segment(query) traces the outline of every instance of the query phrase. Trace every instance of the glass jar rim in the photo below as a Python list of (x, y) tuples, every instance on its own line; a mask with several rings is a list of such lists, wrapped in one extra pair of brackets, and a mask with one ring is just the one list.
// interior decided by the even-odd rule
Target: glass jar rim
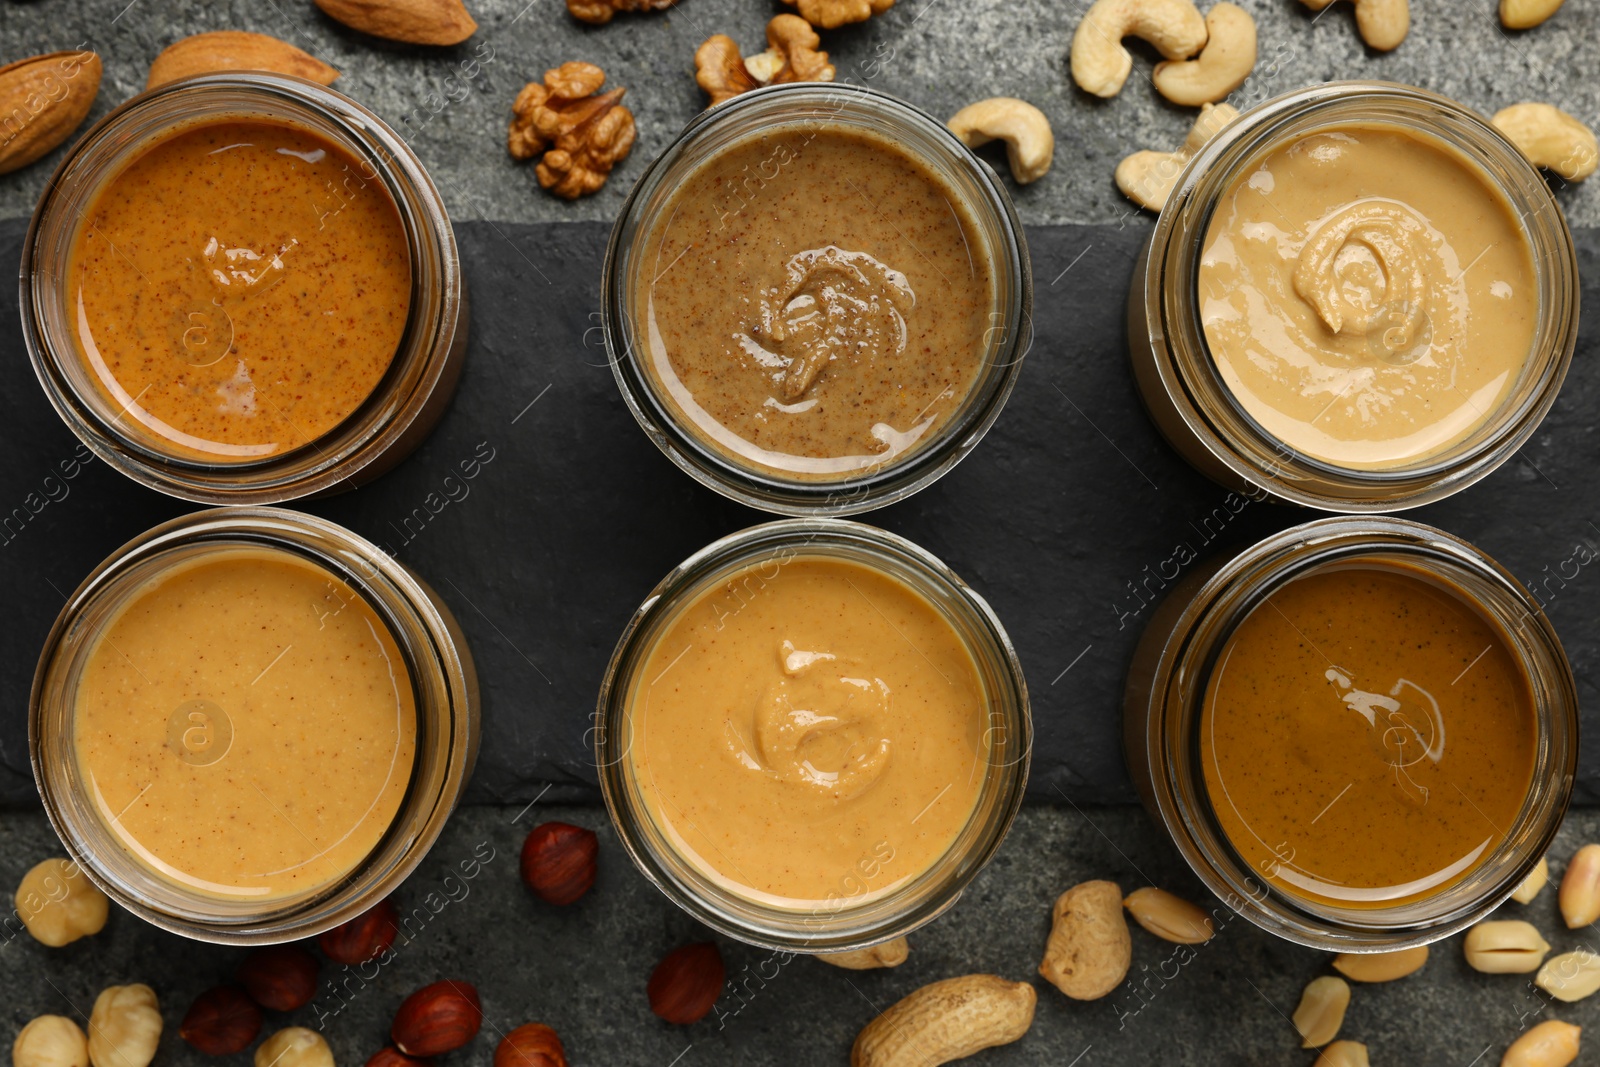
[[(473, 772), (479, 738), (479, 692), (474, 663), (463, 634), (450, 611), (414, 573), (373, 544), (333, 522), (304, 513), (269, 507), (231, 507), (203, 510), (169, 520), (126, 542), (100, 562), (67, 598), (43, 646), (34, 676), (29, 705), (29, 755), (44, 811), (71, 858), (98, 887), (122, 907), (158, 927), (187, 938), (223, 944), (273, 944), (312, 936), (352, 919), (395, 890), (431, 850)], [(343, 580), (380, 616), (409, 666), (418, 720), (415, 762), (404, 797), (381, 841), (350, 872), (304, 896), (272, 901), (263, 909), (219, 905), (215, 899), (185, 892), (122, 854), (83, 792), (70, 744), (72, 709), (60, 701), (80, 667), (84, 642), (103, 631), (83, 624), (87, 615), (125, 602), (165, 567), (184, 564), (178, 553), (253, 547), (289, 553)]]
[[(1440, 93), (1392, 82), (1345, 80), (1290, 91), (1252, 107), (1205, 144), (1186, 165), (1156, 223), (1134, 292), (1142, 279), (1145, 320), (1161, 327), (1150, 331), (1160, 380), (1182, 419), (1211, 458), (1243, 482), (1290, 503), (1342, 513), (1387, 513), (1442, 499), (1491, 474), (1527, 441), (1554, 403), (1576, 348), (1579, 300), (1576, 249), (1560, 207), (1540, 173), (1505, 136), (1479, 113)], [(1260, 155), (1329, 111), (1367, 104), (1406, 112), (1372, 118), (1338, 114), (1329, 124), (1391, 124), (1435, 118), (1424, 132), (1461, 156), (1514, 208), (1517, 212), (1541, 290), (1539, 320), (1521, 380), (1522, 396), (1508, 396), (1495, 413), (1462, 444), (1411, 465), (1373, 469), (1346, 467), (1305, 454), (1271, 434), (1247, 411), (1221, 377), (1198, 319), (1198, 248), (1204, 241), (1219, 199)]]
[[(678, 907), (720, 933), (763, 948), (809, 954), (862, 948), (901, 936), (946, 912), (997, 851), (1013, 823), (1026, 789), (1033, 737), (1026, 682), (1014, 646), (989, 603), (932, 553), (893, 533), (848, 519), (784, 519), (746, 528), (703, 547), (670, 571), (643, 600), (618, 638), (599, 693), (592, 734), (602, 794), (621, 843), (640, 872)], [(932, 590), (967, 613), (975, 635), (961, 634), (983, 678), (989, 761), (975, 809), (945, 854), (928, 869), (881, 895), (865, 894), (862, 905), (797, 909), (769, 906), (718, 886), (673, 849), (632, 785), (627, 770), (631, 742), (628, 727), (631, 681), (678, 610), (716, 580), (764, 561), (805, 559), (814, 555), (864, 564), (907, 586), (948, 618), (948, 611), (927, 595)], [(872, 555), (905, 568), (892, 572)]]
[[(1293, 942), (1327, 951), (1378, 952), (1431, 943), (1472, 925), (1503, 902), (1541, 858), (1555, 836), (1571, 798), (1578, 750), (1577, 691), (1564, 648), (1537, 601), (1505, 568), (1471, 544), (1435, 528), (1391, 516), (1343, 516), (1318, 519), (1281, 531), (1196, 574), (1194, 582), (1171, 595), (1181, 601), (1153, 620), (1136, 655), (1136, 670), (1130, 676), (1125, 728), (1131, 770), (1153, 812), (1199, 879), (1255, 925)], [(1275, 590), (1311, 572), (1333, 564), (1401, 561), (1453, 585), (1465, 575), (1498, 600), (1461, 586), (1459, 596), (1496, 623), (1529, 683), (1537, 732), (1535, 764), (1517, 820), (1491, 854), (1439, 892), (1405, 904), (1379, 908), (1325, 906), (1264, 885), (1237, 852), (1214, 814), (1197, 753), (1206, 691), (1214, 658), (1237, 624)], [(1138, 691), (1136, 675), (1148, 670), (1149, 692)]]
[[(703, 485), (728, 498), (769, 513), (792, 516), (860, 514), (909, 497), (939, 479), (972, 451), (998, 418), (1016, 384), (1032, 341), (1032, 270), (1022, 223), (999, 175), (927, 111), (878, 89), (846, 83), (797, 82), (759, 87), (707, 108), (692, 119), (635, 181), (611, 231), (602, 267), (601, 330), (608, 360), (625, 403), (644, 432), (673, 463)], [(949, 154), (943, 162), (960, 166), (960, 174), (980, 195), (970, 200), (975, 223), (991, 222), (1004, 263), (996, 265), (1003, 286), (993, 315), (1004, 315), (996, 351), (985, 359), (1000, 372), (976, 383), (956, 415), (940, 428), (937, 437), (888, 462), (868, 466), (848, 477), (824, 480), (787, 478), (737, 463), (707, 445), (684, 427), (637, 364), (628, 279), (623, 277), (631, 243), (648, 237), (650, 218), (639, 218), (641, 209), (673, 175), (674, 167), (701, 139), (755, 111), (790, 109), (792, 122), (830, 111), (837, 116), (854, 107), (856, 117), (900, 122)], [(898, 138), (896, 144), (931, 166), (935, 161)]]
[[(205, 504), (262, 505), (327, 493), (387, 469), (386, 454), (408, 452), (432, 425), (455, 383), (464, 351), (466, 298), (453, 229), (438, 189), (404, 139), (368, 108), (327, 86), (289, 75), (243, 71), (197, 75), (147, 90), (116, 106), (75, 140), (47, 182), (23, 240), (19, 282), (24, 341), (41, 387), (63, 421), (97, 456), (128, 477), (168, 495)], [(364, 401), (320, 437), (273, 456), (218, 464), (161, 449), (155, 442), (117, 428), (121, 418), (93, 389), (78, 384), (76, 339), (64, 334), (53, 316), (66, 266), (58, 245), (69, 247), (81, 224), (62, 200), (89, 202), (123, 168), (171, 134), (213, 122), (254, 118), (302, 124), (316, 134), (337, 140), (381, 185), (402, 222), (411, 270), (411, 297), (407, 321), (388, 368)]]

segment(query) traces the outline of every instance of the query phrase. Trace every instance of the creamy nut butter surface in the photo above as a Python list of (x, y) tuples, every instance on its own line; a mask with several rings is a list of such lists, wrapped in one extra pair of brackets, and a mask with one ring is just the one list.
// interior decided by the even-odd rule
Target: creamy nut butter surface
[(650, 815), (683, 857), (726, 889), (769, 904), (802, 906), (868, 899), (904, 884), (936, 863), (960, 833), (973, 810), (987, 769), (986, 707), (975, 663), (960, 637), (934, 606), (902, 583), (859, 563), (805, 556), (782, 563), (770, 561), (718, 584), (689, 603), (658, 637), (628, 696), (631, 770)]
[(303, 896), (345, 876), (369, 854), (391, 825), (412, 774), (417, 728), (414, 696), (406, 663), (384, 622), (357, 592), (330, 572), (279, 549), (239, 548), (215, 550), (157, 575), (122, 606), (90, 649), (77, 691), (73, 727), (79, 770), (100, 816), (135, 859), (185, 889), (256, 904)]
[(1385, 907), (1425, 897), (1462, 879), (1503, 841), (1530, 789), (1537, 735), (1531, 687), (1506, 637), (1462, 592), (1405, 566), (1352, 563), (1291, 580), (1251, 611), (1226, 642), (1206, 688), (1199, 748), (1210, 802), (1227, 837), (1249, 866), (1281, 891), (1346, 907)]
[(395, 203), (375, 173), (335, 143), (298, 126), (262, 120), (237, 120), (185, 127), (147, 149), (100, 190), (77, 232), (68, 267), (78, 350), (94, 381), (117, 409), (124, 429), (154, 437), (159, 451), (208, 462), (241, 462), (273, 456), (307, 445), (338, 425), (367, 399), (392, 363), (409, 313), (411, 276), (407, 239)]
[(1221, 197), (1207, 231), (1197, 280), (1199, 312), (1210, 353), (1223, 380), (1244, 411), (1271, 435), (1304, 455), (1353, 470), (1393, 468), (1420, 463), (1473, 435), (1510, 392), (1529, 357), (1540, 306), (1529, 240), (1510, 205), (1478, 167), (1454, 149), (1425, 136), (1377, 124), (1354, 124), (1305, 136), (1266, 154)]
[(962, 407), (996, 339), (994, 270), (963, 199), (926, 166), (883, 137), (836, 127), (792, 124), (737, 142), (703, 163), (663, 205), (639, 255), (635, 319), (641, 326), (641, 363), (680, 424), (710, 448), (746, 466), (819, 479), (845, 477), (908, 454)]

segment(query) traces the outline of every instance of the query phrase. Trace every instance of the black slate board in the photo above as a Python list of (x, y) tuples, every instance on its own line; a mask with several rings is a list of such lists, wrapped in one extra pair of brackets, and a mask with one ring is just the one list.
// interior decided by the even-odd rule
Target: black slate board
[[(355, 493), (304, 505), (390, 548), (427, 578), (452, 606), (471, 640), (483, 685), (485, 740), (469, 800), (523, 802), (554, 782), (548, 798), (597, 799), (586, 733), (599, 680), (621, 626), (661, 574), (707, 541), (765, 518), (701, 488), (669, 463), (642, 434), (620, 400), (598, 338), (597, 278), (607, 227), (599, 224), (502, 225), (468, 222), (457, 228), (474, 310), (469, 361), (452, 409), (430, 440), (395, 471)], [(1053, 226), (1029, 230), (1037, 290), (1034, 346), (1009, 407), (977, 452), (941, 481), (908, 501), (865, 517), (938, 553), (991, 601), (1013, 637), (1028, 675), (1037, 733), (1030, 790), (1037, 801), (1132, 802), (1118, 742), (1121, 678), (1147, 611), (1134, 587), (1151, 588), (1184, 546), (1200, 554), (1313, 517), (1298, 509), (1253, 503), (1232, 514), (1224, 491), (1193, 472), (1159, 438), (1140, 408), (1125, 361), (1124, 297), (1145, 226)], [(26, 701), (37, 652), (64, 597), (89, 569), (129, 537), (190, 507), (139, 487), (98, 462), (73, 465), (84, 453), (44, 400), (22, 348), (14, 288), (0, 292), (0, 594), (0, 803), (36, 803), (26, 750)], [(1539, 591), (1566, 643), (1593, 728), (1600, 666), (1600, 565), (1579, 563), (1600, 550), (1600, 339), (1590, 317), (1563, 395), (1539, 433), (1518, 457), (1477, 487), (1413, 516), (1475, 541)], [(1579, 234), (1586, 307), (1600, 307), (1600, 231)], [(1578, 796), (1600, 801), (1600, 749), (1588, 746)], [(18, 264), (23, 221), (0, 222), (0, 262)]]

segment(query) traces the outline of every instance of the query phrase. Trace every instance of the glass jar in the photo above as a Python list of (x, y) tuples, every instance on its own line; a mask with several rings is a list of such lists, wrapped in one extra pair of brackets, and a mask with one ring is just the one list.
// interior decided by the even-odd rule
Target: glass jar
[[(763, 947), (805, 953), (842, 951), (869, 946), (907, 933), (945, 912), (998, 849), (1016, 814), (1026, 786), (1032, 731), (1026, 685), (1016, 654), (1000, 622), (985, 601), (938, 559), (905, 539), (876, 528), (842, 519), (785, 520), (752, 527), (714, 542), (679, 565), (649, 594), (627, 625), (611, 658), (598, 700), (594, 742), (601, 787), (618, 836), (638, 867), (667, 897), (698, 920), (728, 936)], [(974, 808), (950, 845), (930, 867), (887, 889), (874, 889), (871, 857), (812, 906), (782, 906), (755, 893), (743, 893), (691, 860), (675, 843), (677, 833), (654, 818), (644, 797), (630, 753), (634, 740), (631, 706), (653, 649), (685, 608), (733, 576), (760, 574), (749, 595), (760, 596), (760, 584), (794, 561), (809, 559), (858, 564), (895, 580), (928, 603), (953, 630), (973, 660), (985, 707), (983, 777)]]
[[(450, 610), (416, 575), (368, 541), (331, 522), (302, 513), (270, 508), (225, 508), (198, 512), (161, 524), (123, 546), (97, 567), (69, 597), (48, 637), (35, 675), (30, 704), (30, 749), (35, 778), (47, 814), (72, 859), (119, 905), (153, 924), (186, 937), (218, 943), (265, 944), (306, 938), (353, 918), (392, 893), (431, 849), (473, 771), (479, 737), (479, 689), (470, 650)], [(95, 785), (89, 781), (75, 739), (77, 698), (94, 651), (123, 608), (155, 582), (181, 568), (242, 550), (285, 553), (344, 583), (387, 625), (409, 674), (416, 719), (414, 759), (404, 798), (376, 846), (350, 871), (313, 892), (265, 904), (198, 891), (159, 873), (129, 846), (101, 812)], [(186, 764), (219, 762), (229, 754), (225, 746), (214, 757), (177, 754)], [(231, 739), (235, 728), (212, 722)]]
[[(791, 83), (751, 91), (708, 109), (693, 120), (637, 181), (613, 229), (603, 269), (601, 297), (603, 335), (613, 372), (627, 405), (648, 436), (674, 463), (707, 487), (750, 506), (782, 515), (855, 514), (905, 498), (941, 477), (977, 445), (999, 414), (1014, 387), (1031, 340), (1032, 276), (1023, 230), (1006, 191), (994, 172), (940, 123), (917, 108), (875, 90), (845, 84)], [(877, 136), (922, 165), (965, 204), (979, 247), (967, 250), (993, 263), (994, 293), (982, 347), (983, 366), (964, 399), (923, 439), (905, 451), (888, 450), (883, 460), (837, 472), (807, 476), (735, 459), (697, 427), (651, 364), (668, 359), (663, 352), (653, 356), (646, 324), (636, 320), (645, 246), (680, 185), (710, 160), (753, 139), (785, 130), (834, 129)]]
[[(1197, 567), (1156, 609), (1135, 653), (1126, 686), (1123, 723), (1125, 756), (1142, 800), (1207, 887), (1259, 927), (1291, 941), (1331, 952), (1386, 951), (1434, 942), (1475, 923), (1504, 901), (1545, 854), (1564, 816), (1572, 791), (1578, 751), (1578, 701), (1574, 680), (1561, 643), (1536, 600), (1508, 572), (1471, 545), (1437, 529), (1401, 519), (1377, 516), (1326, 518), (1290, 528), (1232, 556), (1213, 559)], [(1286, 584), (1309, 573), (1351, 564), (1409, 569), (1445, 586), (1496, 626), (1530, 686), (1535, 724), (1534, 764), (1528, 795), (1501, 842), (1458, 880), (1422, 898), (1387, 906), (1344, 906), (1291, 895), (1263, 881), (1231, 845), (1213, 810), (1201, 764), (1200, 726), (1205, 696), (1221, 650), (1250, 611)]]
[[(1196, 468), (1228, 488), (1263, 491), (1282, 501), (1339, 512), (1386, 512), (1439, 500), (1483, 478), (1507, 460), (1528, 440), (1552, 405), (1570, 363), (1577, 335), (1579, 290), (1575, 249), (1561, 211), (1542, 176), (1504, 136), (1474, 111), (1437, 94), (1405, 86), (1372, 82), (1339, 82), (1291, 92), (1251, 109), (1209, 141), (1184, 167), (1135, 270), (1128, 301), (1130, 355), (1142, 400), (1165, 438)], [(1223, 197), (1268, 154), (1325, 129), (1353, 124), (1384, 126), (1439, 142), (1466, 158), (1519, 217), (1535, 269), (1538, 310), (1531, 348), (1519, 376), (1489, 417), (1459, 441), (1413, 463), (1377, 470), (1339, 466), (1304, 454), (1268, 432), (1245, 410), (1223, 379), (1208, 348), (1200, 316), (1197, 282), (1207, 231)]]
[[(53, 406), (76, 435), (109, 465), (141, 483), (182, 499), (212, 504), (264, 504), (341, 491), (378, 477), (415, 448), (441, 417), (456, 386), (467, 343), (467, 304), (455, 240), (443, 201), (419, 160), (399, 135), (366, 108), (331, 89), (296, 78), (261, 72), (238, 72), (189, 78), (145, 92), (114, 109), (78, 140), (59, 165), (37, 207), (24, 243), (20, 276), (24, 340), (37, 375)], [(143, 426), (133, 405), (118, 405), (98, 384), (75, 339), (79, 312), (72, 306), (69, 261), (83, 219), (106, 184), (155, 144), (183, 130), (224, 120), (270, 120), (301, 127), (342, 148), (360, 167), (352, 182), (380, 181), (398, 212), (407, 244), (411, 275), (410, 312), (391, 364), (366, 399), (331, 429), (305, 444), (264, 458), (216, 461), (179, 449), (171, 440)]]

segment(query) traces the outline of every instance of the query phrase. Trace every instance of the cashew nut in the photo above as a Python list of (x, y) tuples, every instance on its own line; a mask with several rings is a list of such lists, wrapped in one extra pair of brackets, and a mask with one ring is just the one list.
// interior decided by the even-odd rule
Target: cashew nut
[(1014, 178), (1020, 184), (1027, 184), (1043, 176), (1050, 168), (1053, 156), (1054, 138), (1048, 118), (1034, 105), (1015, 98), (997, 97), (973, 103), (961, 109), (948, 122), (948, 127), (967, 147), (975, 148), (996, 139), (1006, 142), (1009, 165)]
[(1254, 21), (1246, 11), (1232, 3), (1219, 2), (1204, 16), (1208, 34), (1205, 46), (1195, 58), (1184, 61), (1164, 61), (1156, 65), (1152, 79), (1157, 90), (1170, 101), (1185, 106), (1196, 106), (1221, 100), (1244, 83), (1253, 69), (1257, 56), (1257, 35)]
[(85, 875), (75, 863), (64, 858), (52, 858), (37, 864), (24, 875), (15, 895), (15, 908), (24, 925), (36, 940), (51, 947), (61, 947), (84, 936), (98, 933), (105, 925), (108, 915), (108, 899)]
[[(1381, 51), (1389, 51), (1399, 46), (1409, 32), (1410, 18), (1408, 0), (1353, 0), (1358, 32), (1369, 47)], [(1315, 11), (1321, 11), (1331, 4), (1334, 0), (1301, 0), (1307, 7)]]
[(1176, 152), (1140, 151), (1126, 157), (1116, 167), (1115, 180), (1120, 190), (1130, 199), (1142, 207), (1159, 212), (1163, 207), (1185, 165), (1209, 140), (1239, 116), (1238, 110), (1227, 104), (1205, 104), (1182, 145)]
[(88, 1054), (93, 1067), (148, 1067), (156, 1052), (163, 1024), (156, 995), (149, 986), (140, 983), (124, 986), (111, 986), (102, 991), (95, 1002), (89, 1018)]
[(1537, 26), (1553, 16), (1565, 0), (1500, 0), (1499, 13), (1503, 25), (1512, 29), (1527, 29)]
[(85, 1035), (75, 1021), (65, 1017), (54, 1015), (42, 1015), (31, 1020), (17, 1035), (12, 1050), (12, 1067), (88, 1067), (89, 1060)]
[(1106, 99), (1118, 94), (1132, 69), (1132, 56), (1120, 42), (1127, 36), (1137, 36), (1149, 42), (1168, 60), (1184, 60), (1200, 51), (1207, 41), (1207, 24), (1191, 0), (1096, 0), (1077, 26), (1070, 48), (1070, 67), (1074, 80), (1083, 90)]
[(1010, 982), (995, 975), (975, 974), (939, 981), (917, 989), (879, 1015), (860, 1032), (852, 1048), (851, 1067), (930, 1067), (974, 1054), (983, 1049), (1020, 1040), (1033, 1023), (1037, 993), (1029, 982)]
[(1581, 181), (1593, 174), (1600, 163), (1600, 146), (1594, 132), (1576, 118), (1547, 103), (1528, 102), (1513, 105), (1496, 113), (1490, 121), (1536, 166), (1550, 170), (1569, 181)]

